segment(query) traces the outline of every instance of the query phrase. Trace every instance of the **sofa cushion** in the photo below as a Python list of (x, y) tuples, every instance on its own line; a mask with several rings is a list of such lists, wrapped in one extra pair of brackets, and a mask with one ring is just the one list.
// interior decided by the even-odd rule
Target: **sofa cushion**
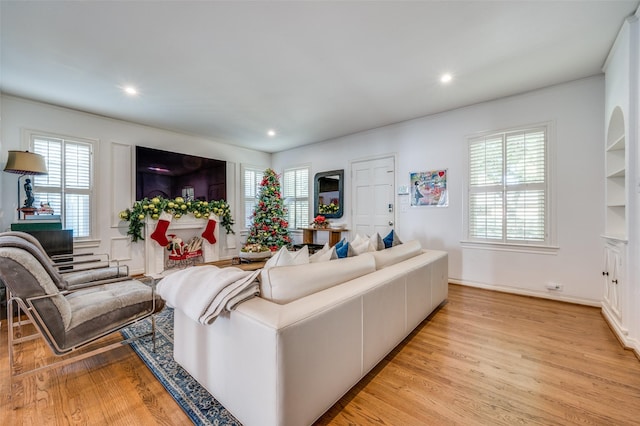
[(365, 254), (360, 256), (356, 256), (332, 261), (329, 268), (325, 262), (310, 263), (305, 265), (299, 265), (276, 267), (261, 271), (261, 297), (279, 304), (285, 304), (295, 300), (370, 273), (375, 272), (376, 268), (376, 262), (371, 254)]
[(272, 256), (265, 264), (259, 275), (259, 280), (269, 286), (269, 275), (265, 272), (272, 268), (277, 267), (308, 264), (310, 261), (310, 257), (308, 253), (308, 246), (305, 245), (302, 249), (296, 252), (289, 252), (284, 246)]
[(372, 254), (375, 259), (376, 266), (376, 270), (384, 268), (400, 262), (415, 256), (422, 252), (420, 243), (415, 239), (404, 244), (401, 244), (384, 250), (373, 252)]

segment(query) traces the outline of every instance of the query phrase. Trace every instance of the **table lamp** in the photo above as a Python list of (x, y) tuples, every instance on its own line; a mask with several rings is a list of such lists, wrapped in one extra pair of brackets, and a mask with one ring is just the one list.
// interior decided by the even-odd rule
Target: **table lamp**
[[(48, 174), (46, 163), (44, 156), (26, 151), (16, 151), (10, 150), (8, 153), (8, 159), (4, 171), (10, 173), (22, 175), (18, 179), (18, 207), (20, 204), (20, 179), (25, 176), (30, 175), (44, 175)], [(25, 213), (29, 211), (33, 212), (35, 210), (33, 206), (34, 198), (30, 179), (26, 179), (25, 186), (26, 198), (23, 206), (19, 210)]]

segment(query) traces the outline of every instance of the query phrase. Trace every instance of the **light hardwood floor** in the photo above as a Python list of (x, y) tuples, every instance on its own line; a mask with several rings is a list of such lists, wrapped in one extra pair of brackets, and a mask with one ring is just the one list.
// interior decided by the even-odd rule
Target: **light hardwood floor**
[[(632, 352), (623, 349), (607, 326), (598, 309), (459, 286), (450, 284), (449, 302), (431, 318), (421, 324), (411, 335), (318, 421), (317, 425), (360, 425), (373, 424), (396, 425), (507, 425), (524, 424), (547, 425), (637, 425), (640, 421), (640, 362)], [(51, 425), (55, 424), (126, 425), (150, 424), (173, 425), (191, 424), (187, 417), (130, 348), (126, 347), (24, 380), (23, 407), (13, 411), (10, 404), (6, 322), (2, 323), (0, 360), (0, 423), (8, 425)], [(49, 351), (40, 344), (31, 344), (23, 350), (23, 359), (41, 359)]]

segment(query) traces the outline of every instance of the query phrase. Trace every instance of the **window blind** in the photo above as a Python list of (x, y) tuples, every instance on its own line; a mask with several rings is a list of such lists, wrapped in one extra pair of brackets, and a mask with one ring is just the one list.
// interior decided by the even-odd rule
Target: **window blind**
[(548, 243), (547, 220), (548, 215), (547, 166), (546, 162), (547, 138), (546, 128), (536, 128), (502, 133), (469, 140), (469, 153), (468, 237), (473, 240), (493, 242), (540, 244)]
[(283, 174), (283, 196), (288, 209), (288, 222), (290, 228), (295, 228), (307, 226), (309, 222), (309, 168), (298, 168), (285, 170)]
[(72, 229), (74, 238), (85, 238), (91, 236), (91, 220), (92, 156), (92, 143), (39, 136), (32, 136), (32, 143), (33, 151), (44, 156), (48, 170), (48, 175), (34, 176), (34, 192), (35, 202), (38, 207), (42, 203), (49, 203), (56, 214), (60, 214), (65, 229)]

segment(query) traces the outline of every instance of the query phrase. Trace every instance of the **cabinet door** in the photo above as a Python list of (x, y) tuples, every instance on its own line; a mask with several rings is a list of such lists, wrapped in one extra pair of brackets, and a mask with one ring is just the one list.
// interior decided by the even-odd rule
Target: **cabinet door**
[(603, 298), (604, 302), (607, 306), (611, 306), (611, 262), (610, 260), (611, 256), (609, 247), (604, 247), (604, 262), (602, 275), (603, 277)]
[(610, 274), (611, 296), (610, 305), (613, 312), (621, 321), (622, 315), (620, 292), (620, 287), (622, 283), (620, 282), (622, 266), (621, 263), (621, 259), (622, 259), (618, 250), (611, 250), (610, 255)]
[(621, 297), (622, 273), (622, 257), (617, 247), (611, 246), (607, 246), (605, 249), (605, 257), (604, 284), (605, 288), (604, 293), (604, 301), (608, 306), (611, 312), (616, 316), (618, 320), (622, 319)]

